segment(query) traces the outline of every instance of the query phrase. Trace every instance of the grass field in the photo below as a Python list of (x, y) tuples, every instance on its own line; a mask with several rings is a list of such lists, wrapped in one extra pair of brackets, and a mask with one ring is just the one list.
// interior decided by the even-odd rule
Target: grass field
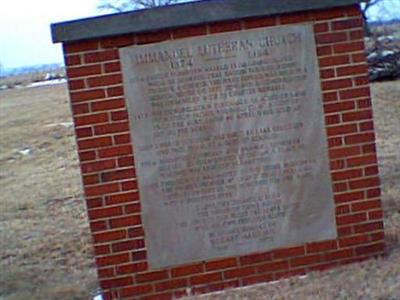
[[(51, 86), (0, 91), (0, 300), (39, 299), (90, 299), (97, 291), (96, 275), (83, 197), (70, 113), (66, 85)], [(388, 248), (386, 257), (347, 266), (321, 273), (312, 273), (305, 278), (294, 278), (275, 283), (221, 293), (209, 296), (195, 297), (201, 299), (383, 299), (400, 299), (400, 85), (400, 81), (374, 84), (372, 89), (380, 168), (383, 192), (382, 198), (385, 208), (385, 229)]]

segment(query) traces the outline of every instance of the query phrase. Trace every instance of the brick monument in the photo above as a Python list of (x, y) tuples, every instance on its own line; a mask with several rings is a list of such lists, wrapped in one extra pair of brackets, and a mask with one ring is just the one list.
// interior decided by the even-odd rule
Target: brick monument
[(367, 63), (364, 51), (364, 29), (358, 0), (315, 1), (269, 0), (210, 0), (91, 18), (52, 25), (53, 41), (63, 43), (77, 144), (100, 285), (105, 299), (170, 299), (270, 281), (358, 261), (384, 253), (385, 249), (380, 191)]

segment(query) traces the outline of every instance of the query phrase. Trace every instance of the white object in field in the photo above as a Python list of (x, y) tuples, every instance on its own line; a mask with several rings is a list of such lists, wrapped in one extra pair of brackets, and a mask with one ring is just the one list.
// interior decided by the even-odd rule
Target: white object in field
[(36, 82), (32, 83), (27, 86), (28, 87), (34, 87), (50, 85), (54, 85), (64, 83), (66, 82), (66, 79), (53, 79), (55, 80), (51, 80)]
[(25, 156), (28, 155), (32, 154), (32, 149), (27, 147), (23, 148), (25, 149), (19, 150), (19, 153)]
[(103, 300), (103, 298), (101, 294), (97, 295), (92, 299), (95, 300)]

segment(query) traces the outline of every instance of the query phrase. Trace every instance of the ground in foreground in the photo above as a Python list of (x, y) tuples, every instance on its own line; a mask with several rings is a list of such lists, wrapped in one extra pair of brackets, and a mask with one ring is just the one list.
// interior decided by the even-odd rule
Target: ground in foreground
[[(95, 294), (97, 287), (93, 256), (91, 251), (90, 238), (80, 179), (66, 86), (62, 85), (0, 91), (0, 296), (0, 300), (39, 299), (87, 299)], [(400, 98), (400, 81), (374, 84), (372, 90), (379, 159), (385, 210), (385, 231), (389, 247), (387, 257), (347, 266), (321, 273), (311, 273), (305, 278), (293, 278), (273, 284), (266, 284), (248, 288), (194, 298), (205, 299), (400, 299)]]

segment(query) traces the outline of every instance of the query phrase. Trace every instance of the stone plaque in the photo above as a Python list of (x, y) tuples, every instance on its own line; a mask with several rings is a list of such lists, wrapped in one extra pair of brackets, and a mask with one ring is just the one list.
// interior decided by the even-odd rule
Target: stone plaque
[(151, 269), (304, 244), (308, 242), (337, 238), (334, 207), (327, 155), (327, 141), (323, 115), (319, 76), (312, 24), (304, 24), (225, 33), (148, 45), (128, 47), (120, 50), (125, 88), (132, 134), (148, 256)]

